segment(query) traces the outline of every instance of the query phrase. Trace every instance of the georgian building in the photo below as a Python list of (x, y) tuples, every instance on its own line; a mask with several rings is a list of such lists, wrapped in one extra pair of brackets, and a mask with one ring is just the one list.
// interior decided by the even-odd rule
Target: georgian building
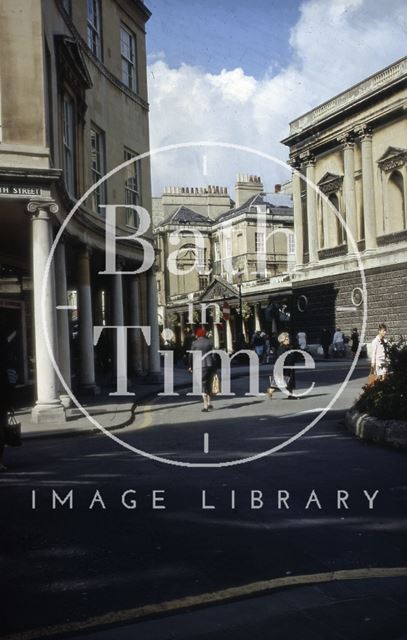
[(332, 330), (337, 325), (348, 335), (354, 326), (361, 330), (363, 319), (363, 278), (357, 258), (358, 253), (366, 276), (367, 306), (367, 342), (375, 336), (379, 321), (388, 324), (390, 334), (396, 336), (407, 332), (407, 185), (407, 57), (390, 66), (291, 122), (289, 136), (283, 141), (290, 149), (290, 161), (293, 167), (293, 199), (296, 246), (296, 268), (292, 277), (293, 299), (293, 327), (305, 329), (311, 341), (317, 341), (324, 326)]
[[(178, 343), (182, 343), (186, 325), (202, 321), (201, 304), (209, 305), (205, 323), (213, 330), (215, 346), (226, 346), (229, 352), (235, 348), (243, 333), (246, 343), (254, 329), (266, 328), (270, 331), (282, 328), (288, 320), (288, 299), (291, 295), (289, 284), (289, 273), (294, 260), (293, 221), (291, 206), (273, 204), (266, 199), (260, 177), (239, 174), (235, 187), (235, 201), (231, 200), (225, 188), (217, 187), (169, 187), (165, 189), (161, 203), (155, 203), (155, 208), (162, 211), (170, 195), (172, 198), (170, 212), (155, 228), (155, 238), (160, 264), (157, 276), (159, 291), (159, 304), (160, 322), (163, 327), (173, 329)], [(225, 303), (230, 307), (230, 318), (223, 319), (221, 311)], [(223, 204), (223, 210), (216, 209)]]
[[(131, 163), (94, 189), (80, 205), (61, 235), (47, 275), (47, 259), (53, 243), (71, 209), (92, 186), (111, 169), (149, 149), (148, 105), (146, 71), (145, 25), (151, 14), (141, 0), (3, 0), (0, 5), (0, 328), (7, 333), (21, 385), (37, 382), (32, 416), (35, 421), (64, 420), (69, 398), (56, 374), (47, 349), (47, 338), (61, 374), (69, 387), (95, 394), (98, 389), (98, 376), (115, 371), (113, 336), (106, 331), (98, 347), (93, 346), (93, 325), (150, 325), (152, 329), (151, 350), (147, 349), (140, 337), (132, 335), (129, 344), (130, 367), (133, 372), (155, 372), (159, 370), (156, 286), (153, 269), (139, 275), (101, 274), (105, 269), (105, 203), (126, 204), (117, 210), (116, 234), (123, 237), (117, 244), (117, 269), (132, 272), (143, 263), (143, 250), (135, 241), (125, 238), (135, 232), (137, 220), (136, 204), (151, 210), (150, 168), (148, 159)], [(146, 237), (152, 240), (151, 230)]]

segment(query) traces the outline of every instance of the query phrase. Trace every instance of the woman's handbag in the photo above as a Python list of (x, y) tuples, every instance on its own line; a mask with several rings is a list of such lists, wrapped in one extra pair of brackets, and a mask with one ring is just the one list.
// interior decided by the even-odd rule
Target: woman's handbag
[(274, 393), (278, 388), (275, 384), (274, 378), (273, 376), (269, 376), (269, 386), (266, 391), (267, 395), (271, 400)]
[(376, 382), (378, 379), (378, 374), (377, 376), (374, 372), (374, 369), (371, 369), (367, 380), (367, 386), (373, 386)]
[(9, 413), (7, 426), (5, 428), (5, 444), (13, 447), (17, 447), (22, 445), (21, 431), (21, 423), (17, 422), (13, 409)]
[(213, 376), (212, 381), (211, 391), (211, 395), (218, 395), (221, 391), (220, 377), (216, 372)]

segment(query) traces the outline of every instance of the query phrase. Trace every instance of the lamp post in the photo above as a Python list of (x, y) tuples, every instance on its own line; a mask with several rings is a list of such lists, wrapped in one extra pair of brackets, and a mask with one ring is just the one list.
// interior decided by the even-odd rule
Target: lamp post
[(237, 342), (238, 344), (238, 350), (243, 349), (245, 346), (244, 328), (243, 321), (244, 323), (243, 315), (242, 292), (242, 283), (243, 271), (239, 270), (236, 272), (238, 292), (239, 303), (240, 325), (240, 329)]

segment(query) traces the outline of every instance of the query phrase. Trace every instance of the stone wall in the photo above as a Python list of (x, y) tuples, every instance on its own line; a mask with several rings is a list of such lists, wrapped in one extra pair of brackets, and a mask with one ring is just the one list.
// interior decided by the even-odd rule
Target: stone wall
[[(303, 329), (307, 332), (309, 342), (318, 342), (323, 327), (325, 326), (332, 331), (338, 325), (346, 335), (350, 335), (354, 326), (361, 330), (363, 319), (363, 304), (357, 307), (352, 299), (352, 292), (357, 288), (362, 288), (361, 277), (358, 271), (345, 274), (312, 280), (306, 283), (293, 283), (292, 322), (293, 330)], [(384, 269), (377, 268), (366, 271), (367, 299), (367, 326), (365, 342), (369, 342), (376, 336), (378, 323), (384, 322), (388, 325), (389, 337), (407, 336), (407, 263)], [(299, 311), (297, 303), (305, 302), (299, 296), (306, 296), (308, 303), (304, 312)]]

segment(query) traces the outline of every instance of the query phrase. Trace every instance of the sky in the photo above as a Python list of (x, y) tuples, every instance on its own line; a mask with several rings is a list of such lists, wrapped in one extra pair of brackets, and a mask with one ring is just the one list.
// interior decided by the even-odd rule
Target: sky
[[(288, 134), (290, 121), (407, 54), (407, 1), (401, 0), (282, 0), (145, 0), (153, 15), (147, 23), (148, 78), (151, 148), (204, 141), (248, 147), (251, 151), (213, 146), (198, 146), (157, 153), (152, 160), (153, 195), (159, 195), (165, 185), (191, 186), (218, 185), (227, 186), (232, 193), (237, 172), (260, 175), (267, 191), (273, 192), (275, 183), (289, 181), (290, 173), (287, 167), (278, 163), (288, 160), (288, 150), (280, 141)], [(256, 151), (272, 156), (275, 160), (257, 156)]]

